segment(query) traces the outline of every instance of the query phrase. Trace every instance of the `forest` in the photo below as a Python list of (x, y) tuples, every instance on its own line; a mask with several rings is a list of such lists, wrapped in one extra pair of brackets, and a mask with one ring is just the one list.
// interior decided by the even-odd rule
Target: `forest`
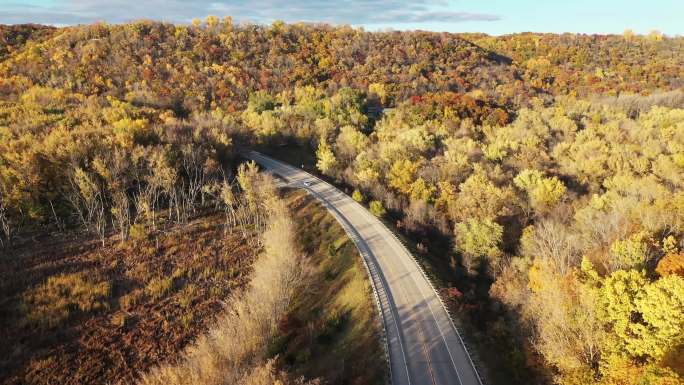
[[(319, 24), (234, 24), (231, 18), (208, 17), (188, 25), (141, 21), (118, 25), (98, 24), (58, 28), (34, 25), (0, 26), (0, 257), (4, 266), (18, 266), (36, 239), (88, 240), (104, 264), (112, 250), (150, 244), (173, 228), (188, 229), (200, 218), (212, 215), (237, 241), (263, 251), (251, 254), (252, 285), (236, 277), (219, 277), (244, 292), (237, 307), (259, 320), (242, 326), (233, 313), (219, 315), (216, 325), (239, 325), (208, 332), (230, 341), (233, 332), (260, 336), (244, 349), (198, 337), (194, 351), (173, 362), (150, 362), (137, 378), (144, 384), (202, 381), (213, 384), (203, 365), (236, 369), (230, 383), (318, 381), (319, 373), (294, 370), (294, 374), (314, 374), (301, 380), (286, 373), (296, 358), (288, 364), (263, 353), (299, 287), (284, 286), (268, 297), (257, 284), (264, 274), (307, 275), (288, 211), (272, 184), (252, 166), (240, 165), (239, 149), (252, 148), (304, 165), (342, 188), (414, 243), (417, 255), (475, 341), (492, 383), (584, 385), (671, 385), (684, 383), (684, 39), (653, 32), (647, 35), (521, 34), (498, 36), (425, 32), (367, 32), (360, 28)], [(85, 298), (80, 313), (96, 313), (109, 305), (100, 299), (115, 287), (73, 273), (32, 286), (20, 281), (3, 284), (3, 293), (15, 293), (2, 303), (2, 317), (26, 330), (50, 330), (67, 321), (72, 304), (56, 310), (45, 304), (44, 291), (68, 278), (92, 287), (97, 298)], [(0, 368), (26, 367), (30, 353), (16, 352), (0, 362)], [(148, 296), (186, 278), (170, 273), (147, 291)], [(237, 349), (213, 355), (236, 360), (206, 363), (217, 349)], [(291, 246), (276, 260), (272, 243)], [(32, 382), (31, 373), (15, 378), (10, 383)], [(52, 363), (38, 362), (32, 371)]]

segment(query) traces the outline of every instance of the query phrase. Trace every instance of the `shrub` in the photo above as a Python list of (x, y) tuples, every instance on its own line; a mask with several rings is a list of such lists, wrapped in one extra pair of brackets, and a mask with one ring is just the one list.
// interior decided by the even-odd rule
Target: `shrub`
[(119, 305), (122, 309), (127, 310), (131, 309), (140, 303), (141, 303), (144, 298), (145, 293), (143, 289), (136, 289), (123, 296), (119, 300)]
[(142, 240), (147, 238), (148, 234), (147, 230), (144, 224), (139, 223), (133, 224), (130, 229), (130, 238), (137, 241), (138, 240)]
[(363, 203), (364, 199), (364, 198), (361, 192), (357, 189), (355, 189), (352, 194), (352, 200), (353, 198), (356, 202)]
[(182, 308), (187, 308), (191, 305), (193, 301), (199, 294), (199, 290), (197, 286), (193, 284), (189, 284), (180, 292), (179, 297), (179, 303)]
[(376, 200), (374, 200), (369, 203), (369, 209), (372, 214), (378, 217), (383, 217), (386, 213), (386, 211), (381, 202)]

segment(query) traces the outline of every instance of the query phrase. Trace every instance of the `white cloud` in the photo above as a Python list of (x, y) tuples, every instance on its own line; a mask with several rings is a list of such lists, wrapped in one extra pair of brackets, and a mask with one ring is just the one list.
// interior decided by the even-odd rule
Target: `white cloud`
[(433, 22), (493, 21), (501, 19), (496, 15), (453, 11), (445, 0), (418, 0), (412, 1), (390, 0), (349, 0), (327, 1), (291, 0), (203, 0), (198, 1), (168, 0), (111, 0), (105, 2), (101, 0), (53, 0), (43, 6), (30, 3), (13, 3), (0, 5), (0, 23), (16, 24), (28, 22), (50, 24), (76, 24), (103, 21), (118, 23), (142, 18), (178, 22), (187, 22), (194, 17), (202, 17), (212, 13), (220, 16), (231, 15), (238, 21), (245, 20), (268, 23), (278, 19), (288, 22), (306, 21), (311, 22), (324, 22), (338, 24), (395, 24)]

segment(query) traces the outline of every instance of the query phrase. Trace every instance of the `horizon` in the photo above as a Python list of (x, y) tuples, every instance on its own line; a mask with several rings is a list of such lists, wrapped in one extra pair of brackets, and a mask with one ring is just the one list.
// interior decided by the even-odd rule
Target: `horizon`
[(535, 0), (523, 0), (514, 4), (501, 0), (492, 0), (483, 5), (473, 1), (424, 0), (414, 4), (395, 0), (345, 0), (342, 5), (308, 1), (260, 0), (250, 3), (240, 0), (197, 1), (187, 5), (181, 0), (164, 1), (154, 0), (142, 4), (129, 0), (115, 0), (103, 5), (94, 0), (29, 0), (22, 3), (12, 0), (0, 0), (0, 24), (40, 24), (60, 27), (98, 23), (122, 24), (139, 20), (149, 20), (179, 24), (188, 24), (195, 18), (204, 19), (207, 15), (231, 16), (236, 24), (249, 23), (268, 25), (279, 19), (289, 24), (304, 23), (359, 27), (370, 32), (387, 31), (412, 31), (416, 30), (457, 33), (483, 33), (495, 36), (520, 33), (565, 33), (599, 35), (622, 34), (626, 29), (638, 34), (647, 34), (654, 30), (669, 36), (684, 36), (684, 28), (675, 15), (684, 14), (684, 4), (671, 0), (655, 0), (647, 4), (636, 1), (623, 2), (610, 0), (596, 4), (585, 0), (576, 1), (571, 4), (550, 4)]

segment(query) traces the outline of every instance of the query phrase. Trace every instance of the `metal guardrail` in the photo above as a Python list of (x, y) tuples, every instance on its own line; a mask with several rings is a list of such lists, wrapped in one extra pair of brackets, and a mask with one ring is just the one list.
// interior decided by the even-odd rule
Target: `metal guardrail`
[(389, 227), (385, 226), (394, 239), (402, 245), (406, 249), (407, 253), (436, 295), (441, 305), (445, 311), (453, 328), (454, 328), (461, 344), (466, 352), (467, 357), (473, 368), (477, 377), (478, 381), (481, 385), (485, 385), (479, 373), (478, 367), (472, 359), (472, 353), (462, 338), (460, 333), (453, 320), (453, 316), (446, 305), (442, 297), (435, 287), (429, 276), (427, 275), (422, 266), (415, 257), (408, 249), (408, 247), (405, 242), (400, 239)]
[[(396, 241), (403, 246), (406, 252), (413, 262), (437, 297), (459, 339), (474, 370), (480, 385), (486, 385), (480, 374), (481, 371), (472, 359), (473, 352), (464, 341), (458, 328), (453, 320), (453, 316), (446, 305), (442, 297), (429, 276), (415, 257), (410, 251), (406, 243), (399, 238), (392, 229), (381, 222), (382, 224)], [(331, 206), (324, 198), (316, 196), (317, 194), (307, 186), (303, 186), (306, 190), (315, 195), (318, 200), (323, 202), (327, 206)], [(358, 202), (351, 200), (364, 210), (368, 209)], [(320, 183), (328, 183), (313, 175), (312, 176)], [(374, 293), (376, 297), (375, 285), (373, 285), (374, 289)], [(363, 264), (366, 265), (365, 259)], [(346, 226), (341, 223), (344, 228)], [(389, 353), (387, 355), (389, 358)]]
[[(388, 384), (392, 384), (392, 375), (389, 348), (389, 342), (387, 338), (387, 327), (378, 292), (378, 289), (373, 278), (378, 274), (368, 263), (369, 257), (360, 245), (358, 233), (348, 224), (335, 207), (308, 186), (302, 183), (299, 187), (304, 189), (319, 201), (326, 206), (354, 243), (362, 256), (362, 261), (370, 279), (376, 305), (381, 318), (382, 334), (383, 346), (385, 353), (389, 376), (386, 382)], [(419, 262), (410, 251), (406, 243), (399, 238), (392, 229), (381, 222), (383, 226), (388, 232), (404, 249), (424, 278), (438, 299), (463, 347), (470, 363), (474, 370), (480, 385), (485, 385), (480, 375), (480, 370), (471, 357), (473, 354), (464, 341), (459, 330), (454, 323), (453, 316), (446, 305), (441, 295), (436, 289), (434, 284)], [(310, 177), (315, 179), (320, 183), (330, 184), (309, 173)], [(353, 200), (351, 201), (364, 210), (367, 210), (364, 206)], [(331, 186), (339, 191), (337, 187)]]

